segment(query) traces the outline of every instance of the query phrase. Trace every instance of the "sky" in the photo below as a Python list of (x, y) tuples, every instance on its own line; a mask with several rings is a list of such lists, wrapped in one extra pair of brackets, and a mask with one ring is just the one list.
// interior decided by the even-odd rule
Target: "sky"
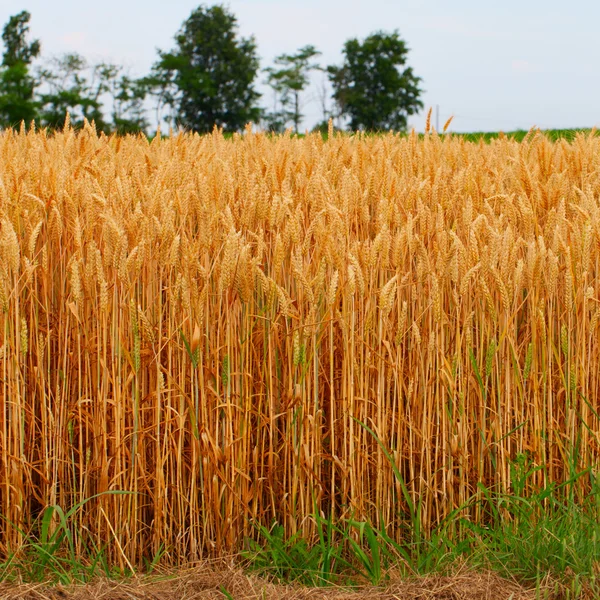
[[(409, 128), (424, 129), (427, 108), (434, 107), (433, 125), (439, 112), (439, 126), (453, 114), (452, 131), (486, 131), (543, 128), (600, 127), (600, 39), (596, 33), (600, 15), (600, 3), (596, 0), (374, 0), (231, 0), (223, 2), (238, 19), (239, 33), (244, 37), (255, 35), (262, 69), (272, 64), (274, 57), (312, 43), (321, 53), (321, 65), (341, 64), (343, 43), (350, 38), (363, 39), (374, 31), (398, 31), (410, 49), (407, 63), (422, 80), (424, 110), (409, 119)], [(196, 0), (104, 0), (94, 3), (78, 0), (0, 0), (0, 22), (3, 26), (10, 16), (27, 9), (31, 14), (31, 35), (42, 42), (42, 59), (68, 52), (78, 52), (92, 62), (106, 60), (124, 65), (133, 76), (145, 75), (157, 57), (157, 48), (170, 51), (176, 31), (201, 2)], [(305, 97), (303, 127), (310, 127), (321, 118), (317, 92), (322, 76), (316, 76)], [(260, 83), (264, 106), (271, 106), (272, 97), (268, 88)], [(265, 81), (262, 73), (257, 81)]]

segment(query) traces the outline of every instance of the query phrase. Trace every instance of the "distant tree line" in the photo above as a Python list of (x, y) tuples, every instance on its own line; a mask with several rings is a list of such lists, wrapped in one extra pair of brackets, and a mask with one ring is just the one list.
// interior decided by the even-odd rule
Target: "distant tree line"
[[(157, 122), (166, 121), (169, 125), (199, 132), (210, 132), (215, 125), (229, 132), (241, 130), (250, 121), (276, 133), (290, 128), (299, 131), (304, 115), (305, 97), (313, 72), (321, 72), (322, 81), (318, 96), (323, 120), (315, 128), (326, 128), (330, 117), (340, 126), (355, 130), (406, 130), (408, 117), (422, 109), (420, 79), (407, 64), (408, 48), (397, 32), (376, 32), (364, 40), (350, 39), (343, 46), (343, 64), (323, 66), (317, 60), (321, 53), (312, 45), (304, 46), (294, 53), (277, 56), (273, 65), (261, 71), (255, 38), (238, 36), (236, 17), (223, 5), (197, 7), (175, 35), (175, 46), (169, 51), (158, 51), (158, 57), (149, 74), (139, 78), (130, 77), (122, 66), (110, 63), (89, 64), (83, 56), (73, 53), (47, 59), (39, 65), (41, 42), (29, 39), (30, 14), (25, 10), (10, 18), (3, 28), (2, 39), (4, 49), (0, 66), (0, 127), (18, 127), (23, 122), (51, 128), (62, 127), (67, 111), (73, 126), (82, 126), (84, 120), (93, 121), (97, 131), (125, 133), (147, 132), (150, 126), (146, 110), (150, 102), (154, 103)], [(260, 95), (254, 86), (261, 72), (272, 91), (270, 108), (259, 106)]]

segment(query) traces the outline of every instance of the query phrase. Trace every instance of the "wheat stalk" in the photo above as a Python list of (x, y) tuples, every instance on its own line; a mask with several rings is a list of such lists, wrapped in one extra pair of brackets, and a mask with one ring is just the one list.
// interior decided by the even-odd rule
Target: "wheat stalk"
[[(600, 174), (588, 168), (600, 151), (598, 136), (576, 143), (552, 143), (533, 131), (522, 144), (505, 138), (491, 144), (472, 144), (452, 136), (340, 136), (295, 138), (250, 132), (229, 141), (220, 133), (154, 138), (97, 136), (90, 125), (78, 134), (67, 123), (63, 133), (1, 132), (0, 141), (0, 441), (0, 554), (18, 545), (43, 505), (70, 506), (97, 493), (121, 489), (135, 495), (98, 497), (77, 514), (79, 531), (86, 531), (111, 562), (125, 568), (168, 546), (167, 561), (176, 564), (239, 549), (253, 519), (267, 526), (276, 518), (289, 534), (317, 535), (311, 515), (315, 509), (377, 523), (382, 516), (389, 534), (401, 540), (407, 499), (382, 449), (357, 421), (367, 424), (393, 458), (410, 498), (421, 498), (421, 527), (425, 534), (474, 492), (477, 482), (508, 489), (511, 459), (525, 451), (544, 471), (535, 474), (527, 485), (565, 482), (572, 474), (564, 449), (582, 439), (577, 468), (597, 462), (600, 449), (590, 436), (600, 425), (592, 407), (599, 403), (597, 333), (600, 297), (597, 190)], [(474, 503), (464, 513), (473, 520), (482, 517)], [(588, 484), (581, 480), (574, 492), (582, 497)]]

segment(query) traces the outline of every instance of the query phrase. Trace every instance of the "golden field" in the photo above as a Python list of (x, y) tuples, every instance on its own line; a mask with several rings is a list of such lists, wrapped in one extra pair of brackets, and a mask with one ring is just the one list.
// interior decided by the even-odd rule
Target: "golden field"
[[(509, 491), (512, 463), (525, 453), (538, 469), (527, 485), (567, 481), (574, 472), (597, 464), (600, 451), (600, 348), (598, 342), (600, 283), (600, 138), (593, 135), (553, 143), (533, 130), (522, 144), (505, 138), (477, 145), (452, 136), (413, 135), (271, 137), (250, 132), (232, 137), (183, 135), (160, 139), (104, 137), (88, 126), (82, 131), (0, 133), (0, 516), (0, 555), (16, 549), (46, 506), (58, 504), (65, 510), (90, 499), (74, 516), (78, 546), (94, 541), (116, 563), (133, 565), (164, 548), (171, 564), (234, 551), (253, 533), (252, 522), (282, 522), (287, 532), (314, 532), (313, 513), (368, 520), (400, 540), (404, 534), (411, 497), (425, 533), (485, 487)], [(461, 514), (480, 520), (482, 504), (472, 503)], [(590, 480), (581, 478), (570, 492), (583, 496)], [(102, 494), (113, 489), (132, 494)]]

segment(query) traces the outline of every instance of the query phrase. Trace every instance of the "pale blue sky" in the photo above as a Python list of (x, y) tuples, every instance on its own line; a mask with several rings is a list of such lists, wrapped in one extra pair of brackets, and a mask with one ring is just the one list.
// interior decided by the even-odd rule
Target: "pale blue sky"
[[(600, 126), (600, 2), (596, 0), (393, 0), (231, 0), (225, 3), (237, 17), (240, 31), (243, 36), (255, 34), (263, 68), (269, 65), (276, 54), (292, 52), (303, 45), (312, 44), (322, 51), (321, 64), (340, 63), (343, 42), (351, 37), (363, 38), (377, 30), (398, 30), (411, 50), (408, 62), (423, 79), (425, 106), (440, 106), (440, 122), (453, 113), (455, 131), (530, 129), (533, 124), (544, 128)], [(156, 48), (171, 49), (175, 32), (198, 4), (198, 0), (103, 0), (94, 3), (78, 0), (0, 0), (0, 23), (4, 25), (10, 16), (26, 8), (32, 15), (31, 30), (41, 40), (44, 57), (76, 50), (91, 60), (111, 60), (128, 66), (132, 75), (144, 75), (156, 58)], [(305, 127), (319, 119), (319, 102), (307, 98)], [(424, 113), (410, 119), (410, 125), (422, 130), (425, 119)], [(264, 104), (270, 104), (268, 90), (262, 87)], [(316, 85), (309, 95), (316, 97)]]

